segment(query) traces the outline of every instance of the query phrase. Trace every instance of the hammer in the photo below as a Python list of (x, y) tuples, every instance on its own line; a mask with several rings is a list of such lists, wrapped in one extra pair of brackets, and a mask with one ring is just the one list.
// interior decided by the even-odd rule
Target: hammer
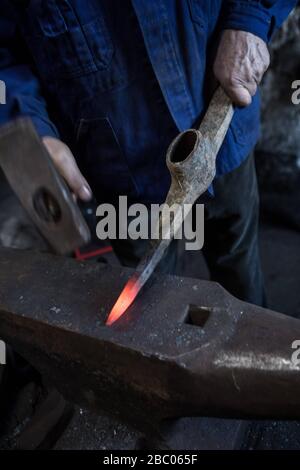
[(68, 187), (57, 171), (46, 148), (39, 137), (30, 118), (20, 118), (7, 124), (0, 129), (0, 165), (11, 187), (35, 225), (54, 251), (63, 254), (70, 252), (87, 243), (90, 238), (90, 231)]
[[(170, 145), (166, 157), (166, 163), (171, 175), (171, 186), (165, 202), (166, 206), (170, 207), (176, 204), (172, 221), (170, 222), (169, 211), (167, 218), (164, 209), (160, 215), (158, 230), (159, 238), (153, 241), (148, 252), (138, 265), (135, 272), (126, 284), (108, 317), (106, 324), (111, 325), (120, 318), (134, 301), (140, 291), (152, 274), (187, 216), (192, 205), (208, 188), (214, 179), (216, 170), (216, 157), (223, 142), (232, 119), (234, 112), (231, 100), (225, 93), (223, 89), (219, 87), (213, 97), (199, 129), (190, 129), (180, 133)], [(183, 210), (184, 205), (186, 210)]]

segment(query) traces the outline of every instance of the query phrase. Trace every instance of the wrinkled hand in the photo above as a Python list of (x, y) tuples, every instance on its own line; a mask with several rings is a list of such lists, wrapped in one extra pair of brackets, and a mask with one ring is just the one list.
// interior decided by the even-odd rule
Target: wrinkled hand
[(77, 197), (84, 201), (89, 201), (92, 197), (92, 192), (86, 180), (81, 173), (79, 169), (72, 153), (68, 146), (58, 139), (51, 137), (45, 137), (42, 139), (58, 171), (65, 180), (70, 188)]
[(269, 66), (270, 62), (270, 57), (266, 43), (260, 38), (248, 32), (232, 30), (224, 30), (219, 46), (214, 66), (214, 74), (226, 92), (235, 104), (239, 106), (246, 106), (251, 104), (252, 98), (255, 94), (265, 72)]

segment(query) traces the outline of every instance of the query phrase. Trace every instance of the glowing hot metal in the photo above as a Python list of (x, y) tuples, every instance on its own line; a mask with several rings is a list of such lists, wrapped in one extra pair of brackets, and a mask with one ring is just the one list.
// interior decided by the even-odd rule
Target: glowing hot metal
[(140, 291), (151, 275), (158, 264), (161, 260), (165, 252), (171, 241), (171, 235), (168, 238), (157, 241), (153, 243), (152, 248), (139, 264), (135, 272), (125, 286), (109, 315), (106, 321), (106, 325), (110, 326), (122, 316), (134, 301)]
[(127, 283), (110, 313), (108, 318), (106, 322), (106, 325), (110, 326), (120, 318), (130, 306), (132, 304), (141, 288), (139, 284), (139, 280), (135, 278), (131, 278)]

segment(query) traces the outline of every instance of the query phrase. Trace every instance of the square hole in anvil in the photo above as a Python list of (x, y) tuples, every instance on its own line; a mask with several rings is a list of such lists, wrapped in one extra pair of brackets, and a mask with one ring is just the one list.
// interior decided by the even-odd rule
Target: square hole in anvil
[(211, 313), (211, 309), (206, 307), (198, 306), (193, 304), (189, 304), (186, 312), (185, 319), (184, 323), (203, 328), (208, 320)]

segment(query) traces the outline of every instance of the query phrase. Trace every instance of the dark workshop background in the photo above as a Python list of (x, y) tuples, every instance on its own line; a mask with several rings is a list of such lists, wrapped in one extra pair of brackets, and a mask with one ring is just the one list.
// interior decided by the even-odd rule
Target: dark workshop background
[[(262, 257), (270, 308), (300, 318), (300, 295), (299, 291), (300, 271), (300, 106), (293, 105), (291, 101), (292, 90), (291, 85), (294, 80), (300, 79), (300, 7), (298, 7), (275, 38), (271, 46), (272, 64), (264, 79), (261, 89), (262, 97), (262, 136), (256, 148), (256, 161), (261, 197), (261, 217), (260, 240)], [(56, 449), (134, 449), (139, 436), (121, 424), (106, 417), (96, 416), (84, 409), (77, 408), (75, 415), (71, 423), (56, 445)], [(45, 245), (30, 223), (1, 175), (0, 180), (0, 245), (24, 249), (31, 248), (46, 249)], [(242, 445), (245, 448), (274, 449), (300, 449), (300, 422), (271, 422), (253, 422)], [(17, 393), (15, 406), (0, 436), (0, 448), (13, 448), (16, 434), (32, 411), (36, 392), (34, 384), (29, 384)], [(189, 262), (184, 275), (207, 277), (208, 273), (203, 261), (195, 263), (193, 255), (193, 262)], [(117, 262), (111, 254), (109, 261)]]

